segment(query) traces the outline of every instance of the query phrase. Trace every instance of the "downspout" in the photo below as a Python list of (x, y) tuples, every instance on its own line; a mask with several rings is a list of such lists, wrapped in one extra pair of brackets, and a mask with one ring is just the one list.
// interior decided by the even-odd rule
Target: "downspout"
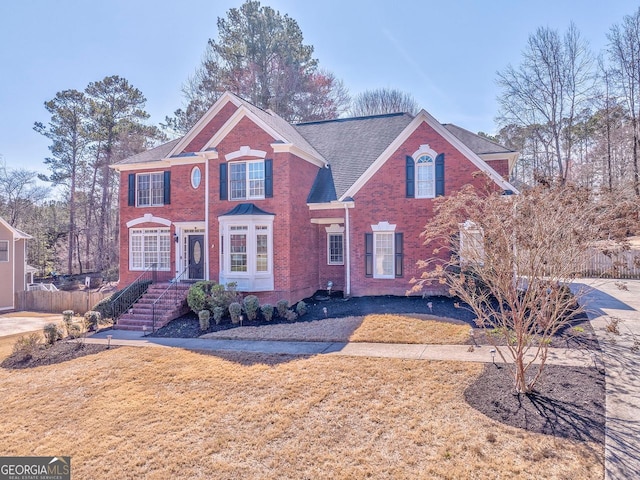
[(209, 276), (210, 252), (212, 247), (209, 242), (209, 160), (205, 154), (205, 240), (204, 242), (206, 247), (205, 264), (205, 280), (210, 280)]
[(345, 263), (346, 275), (345, 296), (350, 297), (351, 286), (350, 263), (350, 231), (349, 210), (348, 205), (349, 204), (345, 203), (345, 244), (346, 256)]

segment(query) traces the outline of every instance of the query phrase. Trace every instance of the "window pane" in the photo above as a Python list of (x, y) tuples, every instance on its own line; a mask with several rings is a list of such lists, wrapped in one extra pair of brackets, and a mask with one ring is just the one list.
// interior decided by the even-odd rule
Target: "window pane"
[(164, 205), (164, 173), (155, 173), (151, 175), (151, 205)]
[(247, 272), (247, 241), (246, 234), (230, 234), (230, 270), (233, 272)]
[(253, 162), (248, 164), (249, 174), (249, 197), (264, 197), (264, 162)]
[(375, 276), (394, 276), (394, 256), (393, 233), (376, 233), (375, 236), (376, 243), (375, 252)]
[(137, 206), (148, 206), (150, 203), (150, 178), (149, 174), (141, 174), (137, 176)]
[(155, 265), (158, 270), (170, 270), (170, 264), (171, 240), (170, 234), (168, 229), (136, 229), (130, 231), (130, 260), (131, 268), (135, 270), (140, 270), (152, 267)]
[(0, 261), (3, 262), (8, 262), (9, 260), (8, 247), (9, 249), (9, 242), (7, 241), (0, 241)]
[(343, 264), (343, 234), (329, 234), (329, 264)]
[(260, 272), (264, 272), (268, 271), (268, 246), (267, 235), (263, 234), (258, 234), (256, 237), (256, 271)]
[(417, 163), (416, 182), (417, 197), (431, 197), (435, 196), (434, 168), (434, 163), (432, 158), (428, 156), (421, 156)]
[(246, 163), (231, 163), (230, 166), (230, 181), (231, 199), (242, 199), (246, 198)]

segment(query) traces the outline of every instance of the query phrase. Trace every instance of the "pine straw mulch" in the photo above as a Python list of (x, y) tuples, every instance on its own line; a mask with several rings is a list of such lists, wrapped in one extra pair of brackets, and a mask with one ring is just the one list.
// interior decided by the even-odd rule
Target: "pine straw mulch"
[[(39, 344), (34, 348), (11, 353), (0, 363), (0, 367), (8, 369), (25, 369), (56, 364), (69, 361), (78, 358), (99, 353), (107, 350), (107, 346), (96, 344), (87, 344), (80, 342), (59, 341), (52, 345)], [(112, 346), (111, 349), (117, 348), (117, 346)]]

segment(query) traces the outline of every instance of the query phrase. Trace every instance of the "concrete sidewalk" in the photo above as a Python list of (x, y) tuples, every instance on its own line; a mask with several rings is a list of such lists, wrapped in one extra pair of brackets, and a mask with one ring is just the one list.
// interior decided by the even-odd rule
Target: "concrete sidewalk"
[[(585, 288), (583, 301), (595, 332), (603, 351), (603, 361), (606, 373), (606, 424), (605, 447), (605, 479), (612, 480), (638, 478), (640, 470), (640, 356), (638, 349), (640, 338), (640, 280), (609, 280), (595, 279), (582, 283), (581, 287)], [(615, 334), (607, 330), (607, 326), (617, 319), (619, 334)]]
[[(107, 335), (111, 335), (110, 345), (137, 347), (170, 347), (206, 351), (224, 351), (296, 355), (321, 355), (362, 356), (386, 358), (396, 358), (418, 360), (447, 360), (490, 363), (494, 360), (490, 346), (478, 346), (469, 352), (469, 345), (440, 345), (336, 342), (310, 342), (235, 340), (196, 339), (145, 337), (139, 332), (111, 330), (98, 333), (86, 339), (87, 343), (107, 344)], [(547, 362), (549, 364), (572, 366), (593, 366), (593, 359), (589, 352), (582, 350), (558, 348), (550, 348)], [(495, 362), (500, 363), (500, 358), (496, 353)]]

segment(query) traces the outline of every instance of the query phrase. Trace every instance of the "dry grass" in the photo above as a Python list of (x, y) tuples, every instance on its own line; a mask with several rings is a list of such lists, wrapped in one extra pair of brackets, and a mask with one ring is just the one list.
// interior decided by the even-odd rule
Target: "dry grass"
[(371, 314), (366, 316), (358, 329), (354, 331), (349, 340), (355, 342), (376, 342), (422, 344), (462, 344), (469, 339), (470, 326), (463, 324), (439, 321), (430, 316), (422, 315)]
[(301, 322), (236, 328), (203, 335), (203, 338), (259, 340), (305, 341), (340, 342), (404, 343), (451, 344), (462, 344), (469, 339), (469, 325), (447, 321), (438, 321), (438, 317), (415, 314), (372, 314), (365, 316), (355, 316), (340, 318), (333, 318), (308, 322)]
[(466, 405), (461, 392), (482, 370), (478, 364), (321, 356), (304, 358), (235, 355), (217, 356), (170, 348), (121, 348), (55, 365), (20, 371), (0, 370), (2, 388), (0, 446), (3, 455), (72, 455), (73, 478), (110, 479), (216, 478), (221, 479), (254, 478), (530, 478), (587, 479), (603, 477), (602, 447), (531, 434), (494, 422)]

